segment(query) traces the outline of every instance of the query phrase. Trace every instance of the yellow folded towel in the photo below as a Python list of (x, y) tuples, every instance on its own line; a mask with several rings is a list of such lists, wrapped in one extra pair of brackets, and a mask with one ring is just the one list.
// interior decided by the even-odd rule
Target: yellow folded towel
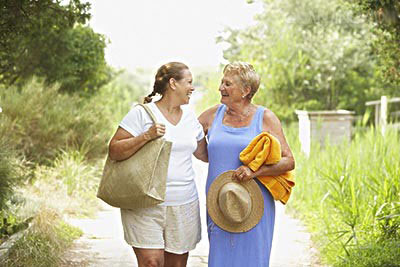
[[(257, 171), (263, 164), (277, 164), (281, 159), (281, 148), (279, 140), (267, 132), (263, 132), (255, 137), (250, 143), (240, 154), (240, 160), (253, 171)], [(290, 196), (292, 188), (295, 184), (293, 171), (290, 171), (277, 176), (262, 176), (257, 178), (271, 193), (274, 199), (280, 201), (284, 204), (286, 204)]]

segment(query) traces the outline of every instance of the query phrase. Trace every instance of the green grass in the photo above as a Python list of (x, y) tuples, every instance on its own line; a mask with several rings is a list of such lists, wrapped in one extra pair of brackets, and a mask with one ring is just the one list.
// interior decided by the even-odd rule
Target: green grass
[(15, 184), (17, 179), (15, 176), (13, 171), (14, 169), (11, 162), (10, 163), (11, 154), (8, 150), (6, 146), (6, 145), (1, 142), (3, 140), (0, 140), (0, 210), (2, 210), (6, 208), (6, 203), (12, 193), (13, 187)]
[[(351, 143), (347, 143), (340, 146), (332, 146), (328, 145), (322, 150), (314, 145), (309, 158), (300, 152), (298, 142), (293, 140), (296, 159), (296, 173), (297, 181), (292, 200), (291, 206), (298, 210), (314, 236), (314, 241), (319, 246), (324, 261), (330, 264), (340, 266), (388, 266), (382, 263), (384, 265), (342, 265), (356, 258), (361, 262), (364, 256), (367, 263), (372, 258), (382, 259), (394, 252), (395, 248), (386, 244), (397, 243), (400, 239), (400, 137), (398, 132), (390, 130), (383, 136), (371, 129), (367, 131), (356, 133)], [(381, 250), (373, 249), (373, 244), (381, 244)], [(400, 259), (396, 258), (397, 262), (391, 264), (398, 264)], [(399, 249), (396, 254), (400, 255)]]
[(342, 267), (351, 267), (355, 266), (360, 267), (400, 267), (400, 240), (382, 240), (378, 242), (371, 240), (365, 245), (361, 245), (350, 249), (349, 255), (336, 265)]
[(59, 266), (62, 260), (62, 257), (66, 249), (72, 244), (73, 240), (82, 235), (82, 231), (77, 228), (69, 225), (62, 221), (60, 216), (55, 211), (47, 209), (42, 209), (35, 218), (32, 225), (22, 237), (13, 245), (5, 262), (2, 262), (2, 266), (12, 267), (29, 266), (35, 267), (44, 266), (48, 267), (55, 266)]
[(8, 219), (8, 224), (3, 226), (7, 230), (12, 229), (11, 234), (26, 228), (27, 224), (33, 220), (32, 225), (24, 233), (11, 249), (6, 261), (0, 264), (2, 266), (59, 266), (64, 253), (69, 247), (74, 239), (78, 238), (82, 234), (80, 230), (67, 224), (62, 220), (63, 216), (85, 217), (94, 215), (97, 210), (99, 202), (96, 197), (97, 186), (101, 175), (102, 160), (88, 164), (83, 154), (78, 151), (62, 151), (51, 166), (43, 165), (37, 165), (33, 172), (33, 177), (29, 184), (19, 188), (14, 192), (14, 196), (23, 196), (23, 200), (18, 204), (14, 202), (5, 215)]
[(29, 218), (22, 218), (16, 215), (19, 205), (23, 202), (23, 198), (14, 192), (15, 188), (20, 185), (29, 177), (30, 173), (26, 168), (29, 165), (13, 151), (7, 141), (7, 136), (0, 136), (0, 243), (13, 234), (25, 228), (26, 225), (25, 220)]
[(35, 178), (31, 186), (24, 187), (24, 193), (29, 203), (26, 208), (34, 210), (43, 205), (56, 210), (61, 214), (72, 216), (93, 216), (98, 207), (98, 201), (96, 197), (97, 189), (102, 172), (103, 162), (103, 158), (96, 161), (87, 162), (84, 156), (80, 151), (62, 151), (54, 161), (52, 166), (41, 165), (36, 167), (34, 174)]

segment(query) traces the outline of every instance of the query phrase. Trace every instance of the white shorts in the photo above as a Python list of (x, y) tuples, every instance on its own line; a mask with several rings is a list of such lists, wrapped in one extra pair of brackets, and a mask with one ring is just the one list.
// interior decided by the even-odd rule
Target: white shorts
[(163, 249), (168, 252), (176, 254), (183, 254), (194, 249), (196, 245), (201, 239), (201, 227), (200, 218), (199, 201), (197, 200), (190, 203), (179, 206), (162, 206), (158, 205), (153, 207), (136, 209), (134, 210), (121, 209), (121, 216), (125, 241), (131, 246), (136, 248), (157, 249)]

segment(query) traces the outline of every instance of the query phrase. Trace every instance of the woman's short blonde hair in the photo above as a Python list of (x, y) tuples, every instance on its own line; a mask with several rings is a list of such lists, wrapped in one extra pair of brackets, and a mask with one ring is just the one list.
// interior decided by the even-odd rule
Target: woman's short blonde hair
[(251, 91), (250, 92), (247, 96), (248, 99), (251, 100), (253, 96), (254, 96), (258, 89), (260, 84), (260, 79), (259, 75), (255, 72), (254, 68), (251, 64), (244, 62), (233, 62), (226, 65), (223, 70), (223, 74), (230, 74), (237, 75), (237, 76), (241, 82), (244, 87), (250, 87)]

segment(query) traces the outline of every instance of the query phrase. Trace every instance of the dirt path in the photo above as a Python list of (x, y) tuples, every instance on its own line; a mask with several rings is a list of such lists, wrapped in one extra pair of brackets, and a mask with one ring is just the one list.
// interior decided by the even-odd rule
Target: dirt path
[[(76, 241), (72, 249), (66, 253), (65, 262), (65, 266), (111, 266), (116, 267), (121, 266), (137, 266), (136, 260), (131, 248), (124, 242), (119, 210), (108, 206), (104, 205), (104, 210), (100, 211), (96, 219), (73, 219), (69, 220), (70, 223), (80, 228), (84, 231), (84, 235)], [(320, 266), (316, 263), (316, 251), (311, 247), (310, 234), (306, 232), (304, 228), (299, 221), (287, 215), (283, 205), (276, 203), (276, 217), (274, 238), (270, 266), (275, 267)], [(208, 244), (205, 219), (202, 215), (202, 239), (194, 251), (190, 252), (188, 267), (198, 267), (207, 266)], [(201, 215), (205, 214), (205, 200), (204, 191), (206, 172), (206, 165), (196, 160), (195, 163), (195, 169), (197, 177), (201, 178), (196, 181), (198, 187), (201, 206)]]

